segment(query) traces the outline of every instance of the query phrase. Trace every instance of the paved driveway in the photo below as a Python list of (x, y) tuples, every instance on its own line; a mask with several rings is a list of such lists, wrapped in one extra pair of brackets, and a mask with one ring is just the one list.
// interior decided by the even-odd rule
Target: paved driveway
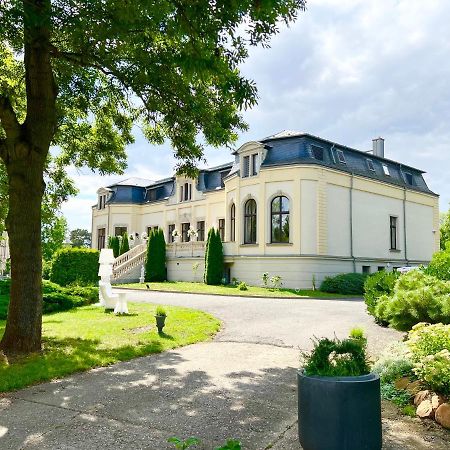
[(261, 343), (294, 348), (309, 349), (312, 345), (311, 337), (333, 337), (335, 333), (340, 338), (347, 337), (350, 329), (359, 325), (367, 332), (371, 353), (377, 353), (389, 343), (400, 338), (401, 334), (392, 329), (382, 328), (375, 324), (372, 317), (366, 313), (364, 301), (359, 300), (336, 300), (264, 298), (234, 297), (171, 293), (163, 292), (120, 290), (122, 292), (127, 292), (130, 298), (135, 301), (157, 303), (191, 307), (209, 312), (223, 321), (224, 326), (222, 331), (215, 340), (226, 342)]
[[(116, 449), (170, 449), (166, 439), (171, 436), (187, 437), (194, 435), (204, 440), (199, 448), (210, 450), (231, 437), (239, 438), (247, 449), (298, 450), (296, 415), (296, 372), (298, 365), (298, 347), (308, 348), (311, 335), (344, 336), (353, 325), (362, 325), (366, 330), (374, 352), (398, 337), (397, 333), (374, 326), (366, 315), (362, 302), (323, 300), (254, 299), (140, 292), (130, 294), (134, 300), (193, 307), (209, 311), (224, 321), (224, 329), (213, 342), (202, 343), (72, 376), (62, 380), (43, 384), (0, 397), (0, 449), (102, 449), (109, 447)], [(384, 419), (385, 441), (384, 448), (392, 450), (409, 449), (446, 449), (450, 442), (439, 436), (426, 440), (422, 425), (413, 419), (399, 420), (395, 416)]]

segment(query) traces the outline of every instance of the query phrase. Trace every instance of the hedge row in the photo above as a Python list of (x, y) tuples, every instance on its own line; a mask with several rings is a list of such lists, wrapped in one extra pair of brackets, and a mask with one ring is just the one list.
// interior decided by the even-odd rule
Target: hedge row
[[(91, 304), (98, 302), (98, 288), (94, 287), (83, 287), (79, 286), (69, 287), (63, 287), (49, 281), (43, 280), (43, 313), (45, 314), (58, 311), (65, 311), (70, 309)], [(10, 286), (10, 280), (0, 280), (0, 295), (5, 296), (9, 296)], [(0, 310), (0, 320), (5, 320), (7, 313), (7, 306), (9, 298)]]
[(364, 283), (367, 277), (367, 274), (355, 273), (344, 273), (346, 274), (341, 274), (331, 277), (325, 277), (325, 278), (320, 287), (320, 290), (324, 292), (333, 293), (352, 295), (364, 295)]
[(98, 283), (99, 252), (97, 250), (84, 248), (64, 248), (57, 251), (53, 257), (50, 278), (51, 281), (61, 286), (74, 285), (94, 285)]

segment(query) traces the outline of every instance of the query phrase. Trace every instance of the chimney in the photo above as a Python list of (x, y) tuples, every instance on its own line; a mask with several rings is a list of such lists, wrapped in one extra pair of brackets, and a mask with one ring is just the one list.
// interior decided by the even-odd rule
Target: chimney
[(384, 159), (384, 139), (381, 137), (379, 137), (372, 140), (373, 142), (373, 154), (376, 156), (383, 157)]

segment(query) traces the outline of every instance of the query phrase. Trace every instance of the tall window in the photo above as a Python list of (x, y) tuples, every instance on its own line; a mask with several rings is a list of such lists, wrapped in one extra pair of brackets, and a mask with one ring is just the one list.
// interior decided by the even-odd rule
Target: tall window
[(181, 241), (184, 242), (188, 242), (189, 240), (189, 238), (188, 231), (190, 227), (190, 223), (182, 223), (181, 226)]
[(249, 176), (250, 168), (250, 157), (248, 156), (244, 156), (243, 161), (243, 172), (242, 176), (244, 177), (248, 177)]
[(235, 234), (236, 214), (236, 210), (234, 202), (231, 206), (230, 211), (230, 241), (233, 242), (235, 241)]
[(287, 197), (283, 196), (277, 196), (272, 200), (271, 205), (271, 243), (282, 243), (289, 242), (289, 201)]
[(257, 211), (257, 206), (255, 200), (251, 199), (245, 203), (244, 212), (244, 244), (252, 244), (256, 243), (257, 227), (257, 219), (256, 215)]
[(107, 195), (101, 195), (99, 196), (98, 209), (100, 210), (105, 208), (106, 206), (106, 201)]
[(398, 218), (394, 216), (390, 216), (390, 249), (393, 250), (397, 250), (398, 248), (397, 238), (398, 234)]
[(257, 171), (258, 167), (257, 168), (258, 162), (258, 154), (253, 154), (251, 155), (252, 163), (252, 176), (253, 176), (257, 175)]
[(225, 239), (225, 219), (219, 219), (218, 222), (218, 229), (221, 240), (224, 241)]
[(180, 186), (180, 202), (185, 201), (191, 200), (192, 196), (192, 184), (187, 182)]
[(169, 243), (173, 243), (174, 242), (174, 238), (173, 234), (172, 234), (175, 229), (175, 224), (169, 224), (168, 229), (168, 241)]
[(106, 233), (106, 229), (104, 228), (99, 228), (97, 232), (97, 249), (100, 250), (104, 248), (105, 248)]
[(198, 233), (197, 240), (200, 241), (204, 241), (205, 239), (205, 221), (198, 221), (197, 224), (197, 235)]

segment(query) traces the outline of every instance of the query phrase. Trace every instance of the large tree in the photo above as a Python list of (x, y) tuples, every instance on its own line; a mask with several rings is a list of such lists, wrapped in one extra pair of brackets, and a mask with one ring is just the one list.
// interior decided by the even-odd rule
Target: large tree
[(180, 172), (193, 174), (203, 155), (201, 142), (216, 146), (227, 145), (236, 139), (238, 131), (246, 128), (239, 111), (255, 104), (257, 95), (254, 83), (241, 75), (237, 66), (247, 58), (249, 45), (268, 45), (270, 36), (277, 32), (280, 22), (290, 23), (304, 7), (304, 0), (211, 0), (3, 0), (0, 4), (0, 156), (8, 171), (9, 211), (6, 223), (10, 239), (12, 267), (11, 297), (6, 328), (0, 346), (6, 353), (25, 353), (41, 350), (41, 202), (44, 189), (43, 174), (50, 145), (60, 146), (60, 162), (80, 166), (86, 165), (103, 173), (119, 172), (125, 168), (125, 146), (132, 141), (132, 123), (139, 122), (151, 143), (162, 143), (167, 137), (172, 143)]
[(70, 241), (72, 246), (75, 247), (85, 247), (89, 248), (91, 245), (91, 234), (88, 230), (84, 229), (82, 229), (76, 228), (78, 229), (71, 230), (70, 233)]

